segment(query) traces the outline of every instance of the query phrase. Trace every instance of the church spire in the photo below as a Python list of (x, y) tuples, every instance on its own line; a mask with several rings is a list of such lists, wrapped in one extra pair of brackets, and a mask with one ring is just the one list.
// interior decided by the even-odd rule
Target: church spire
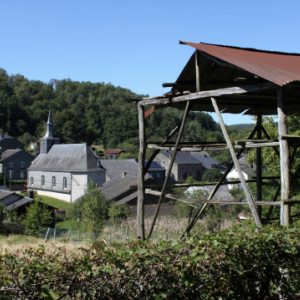
[(49, 137), (50, 138), (54, 138), (53, 124), (52, 121), (52, 113), (50, 108), (49, 113), (47, 124), (46, 133), (44, 137), (45, 138)]
[(40, 153), (43, 154), (47, 154), (51, 147), (56, 144), (59, 144), (59, 139), (54, 137), (54, 132), (52, 118), (52, 113), (50, 108), (47, 124), (46, 133), (44, 137), (42, 139), (41, 137)]

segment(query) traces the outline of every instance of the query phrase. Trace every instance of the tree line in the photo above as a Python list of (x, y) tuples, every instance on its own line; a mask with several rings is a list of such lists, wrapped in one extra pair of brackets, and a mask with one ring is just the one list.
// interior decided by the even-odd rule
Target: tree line
[[(0, 68), (0, 132), (8, 133), (12, 136), (17, 137), (26, 144), (43, 136), (49, 108), (52, 110), (55, 133), (62, 143), (82, 143), (102, 145), (106, 148), (114, 148), (123, 143), (132, 145), (138, 142), (138, 129), (137, 110), (135, 104), (125, 99), (136, 99), (147, 96), (134, 93), (128, 89), (114, 86), (110, 83), (99, 82), (97, 83), (73, 81), (69, 79), (58, 80), (54, 79), (47, 83), (37, 80), (30, 80), (19, 74), (15, 75), (8, 75), (6, 71)], [(184, 130), (183, 139), (187, 141), (223, 141), (221, 130), (210, 114), (201, 112), (191, 112)], [(148, 140), (160, 140), (165, 138), (180, 121), (184, 112), (171, 108), (161, 110), (157, 110), (147, 118), (147, 134)]]

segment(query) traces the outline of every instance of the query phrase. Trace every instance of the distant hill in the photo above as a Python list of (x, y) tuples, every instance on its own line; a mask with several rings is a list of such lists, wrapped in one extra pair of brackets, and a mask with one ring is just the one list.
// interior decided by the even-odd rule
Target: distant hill
[(235, 125), (230, 125), (227, 127), (233, 127), (241, 129), (244, 128), (251, 129), (256, 125), (254, 124), (233, 124)]

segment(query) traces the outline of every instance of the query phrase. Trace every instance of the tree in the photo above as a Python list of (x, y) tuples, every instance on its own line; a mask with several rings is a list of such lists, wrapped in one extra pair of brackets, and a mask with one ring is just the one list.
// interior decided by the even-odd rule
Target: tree
[(110, 207), (108, 213), (109, 217), (113, 219), (115, 221), (121, 219), (127, 219), (128, 215), (131, 213), (131, 209), (129, 205), (125, 203), (126, 204), (119, 204), (113, 203)]
[(222, 174), (220, 170), (218, 169), (213, 168), (211, 169), (210, 169), (206, 171), (205, 172), (202, 178), (202, 181), (205, 182), (215, 182), (219, 181), (220, 177), (221, 179)]
[(27, 207), (25, 216), (22, 222), (23, 225), (27, 227), (27, 233), (36, 236), (38, 236), (40, 230), (43, 225), (48, 225), (52, 222), (51, 213), (43, 203), (39, 202), (38, 198), (35, 198), (33, 202)]
[(110, 205), (109, 201), (105, 197), (102, 193), (100, 188), (96, 187), (95, 182), (89, 181), (88, 185), (83, 198), (82, 209), (82, 217), (86, 222), (86, 230), (94, 232), (100, 232), (104, 224), (105, 220), (107, 220), (109, 216), (108, 214)]

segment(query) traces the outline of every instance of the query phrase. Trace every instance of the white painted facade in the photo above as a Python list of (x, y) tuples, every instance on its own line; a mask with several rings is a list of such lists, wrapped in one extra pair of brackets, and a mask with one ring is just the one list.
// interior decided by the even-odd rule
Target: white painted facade
[[(234, 169), (228, 173), (227, 178), (226, 176), (226, 180), (229, 182), (230, 181), (234, 181), (239, 180), (239, 177), (237, 169), (236, 168)], [(241, 188), (240, 184), (229, 184), (227, 185), (229, 190), (233, 189), (234, 188)], [(249, 178), (248, 174), (242, 171), (243, 176), (245, 180), (248, 180)]]

